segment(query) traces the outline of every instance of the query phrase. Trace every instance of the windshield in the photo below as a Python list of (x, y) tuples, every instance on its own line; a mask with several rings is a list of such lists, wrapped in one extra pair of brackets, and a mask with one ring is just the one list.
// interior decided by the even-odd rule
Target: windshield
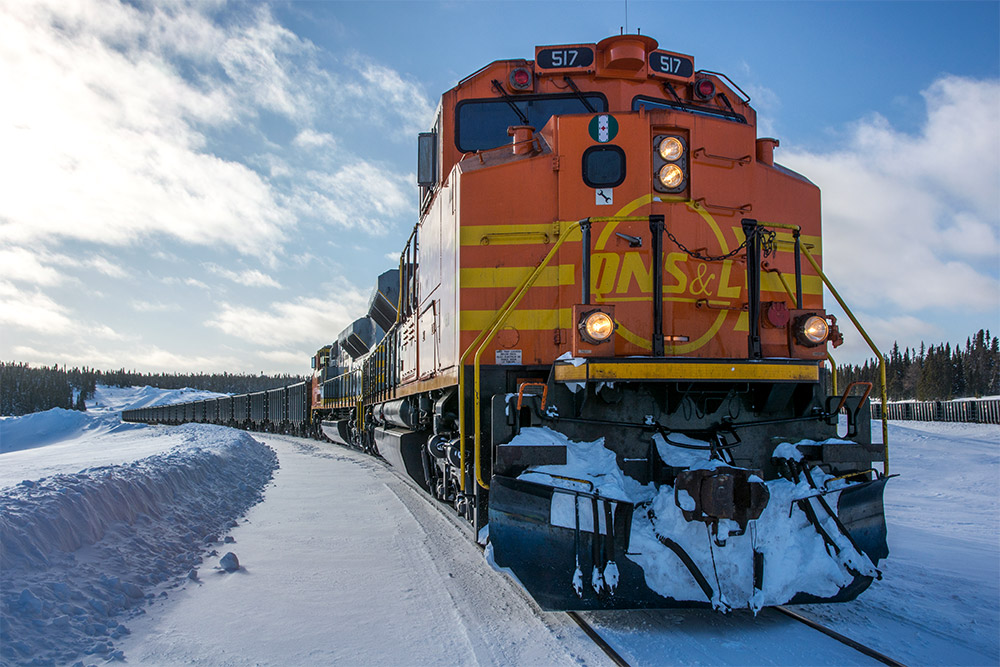
[[(499, 147), (512, 141), (507, 133), (508, 127), (523, 124), (507, 101), (502, 98), (485, 100), (471, 100), (460, 102), (456, 110), (456, 146), (462, 153)], [(574, 94), (518, 97), (511, 100), (528, 120), (528, 124), (539, 130), (555, 115), (589, 113), (581, 99)], [(604, 95), (584, 92), (583, 96), (596, 112), (607, 111), (607, 103)]]

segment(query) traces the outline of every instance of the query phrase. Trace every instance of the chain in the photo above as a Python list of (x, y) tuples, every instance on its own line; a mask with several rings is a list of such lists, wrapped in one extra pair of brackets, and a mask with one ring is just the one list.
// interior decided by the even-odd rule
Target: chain
[(738, 254), (746, 247), (748, 243), (756, 237), (760, 237), (761, 245), (761, 249), (764, 257), (770, 256), (774, 251), (774, 247), (776, 235), (775, 231), (766, 229), (761, 226), (757, 226), (752, 234), (746, 237), (742, 243), (737, 248), (730, 252), (719, 256), (704, 255), (690, 250), (673, 235), (668, 228), (664, 228), (664, 231), (668, 237), (679, 249), (692, 258), (708, 262), (725, 260)]

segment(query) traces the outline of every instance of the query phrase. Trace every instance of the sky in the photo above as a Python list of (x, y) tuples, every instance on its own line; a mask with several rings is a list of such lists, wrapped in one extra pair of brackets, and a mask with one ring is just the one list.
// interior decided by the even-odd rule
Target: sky
[[(696, 68), (724, 72), (750, 95), (759, 115), (758, 135), (780, 138), (775, 160), (805, 174), (823, 190), (824, 268), (879, 347), (961, 342), (982, 327), (1000, 334), (1000, 2), (279, 2), (60, 0), (0, 0), (0, 221), (0, 360), (160, 372), (307, 373), (311, 355), (363, 312), (378, 274), (393, 267), (417, 215), (416, 134), (428, 127), (441, 93), (492, 60), (534, 57), (534, 45), (593, 42), (626, 29), (655, 37), (663, 48), (694, 56)], [(858, 363), (872, 355), (844, 319), (845, 346), (835, 352), (838, 362)]]

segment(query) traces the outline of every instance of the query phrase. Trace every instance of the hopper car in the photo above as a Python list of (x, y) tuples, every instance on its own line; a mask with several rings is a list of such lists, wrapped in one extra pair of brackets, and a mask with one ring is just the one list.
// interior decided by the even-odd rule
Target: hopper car
[(696, 68), (693, 56), (670, 51), (649, 36), (622, 34), (594, 43), (537, 46), (531, 59), (495, 60), (442, 95), (433, 126), (418, 137), (419, 219), (402, 248), (399, 265), (379, 276), (367, 312), (315, 353), (310, 381), (264, 392), (132, 411), (124, 418), (154, 423), (197, 421), (322, 437), (382, 457), (434, 499), (449, 504), (472, 524), (492, 563), (510, 573), (545, 610), (708, 606), (723, 609), (853, 599), (879, 577), (878, 562), (888, 555), (882, 495), (888, 477), (886, 443), (872, 444), (867, 384), (838, 390), (826, 367), (843, 336), (825, 305), (820, 193), (815, 183), (775, 161), (776, 138), (760, 137), (750, 98), (726, 74)]

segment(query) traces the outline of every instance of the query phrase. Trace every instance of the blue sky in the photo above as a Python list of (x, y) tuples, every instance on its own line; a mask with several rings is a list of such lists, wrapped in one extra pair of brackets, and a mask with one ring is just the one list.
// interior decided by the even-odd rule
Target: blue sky
[[(533, 57), (535, 44), (596, 42), (625, 26), (625, 2), (308, 2), (258, 3), (0, 0), (0, 85), (6, 92), (0, 115), (0, 359), (159, 371), (306, 372), (309, 356), (362, 311), (378, 273), (391, 267), (416, 217), (415, 134), (426, 126), (442, 92), (490, 60)], [(1000, 2), (636, 2), (628, 2), (628, 29), (655, 37), (663, 48), (693, 55), (696, 67), (724, 72), (750, 94), (759, 115), (759, 135), (780, 138), (776, 160), (806, 174), (823, 189), (826, 269), (880, 346), (962, 341), (978, 328), (1000, 329)], [(859, 361), (869, 356), (858, 336), (847, 330), (848, 343), (836, 353), (840, 361)]]

